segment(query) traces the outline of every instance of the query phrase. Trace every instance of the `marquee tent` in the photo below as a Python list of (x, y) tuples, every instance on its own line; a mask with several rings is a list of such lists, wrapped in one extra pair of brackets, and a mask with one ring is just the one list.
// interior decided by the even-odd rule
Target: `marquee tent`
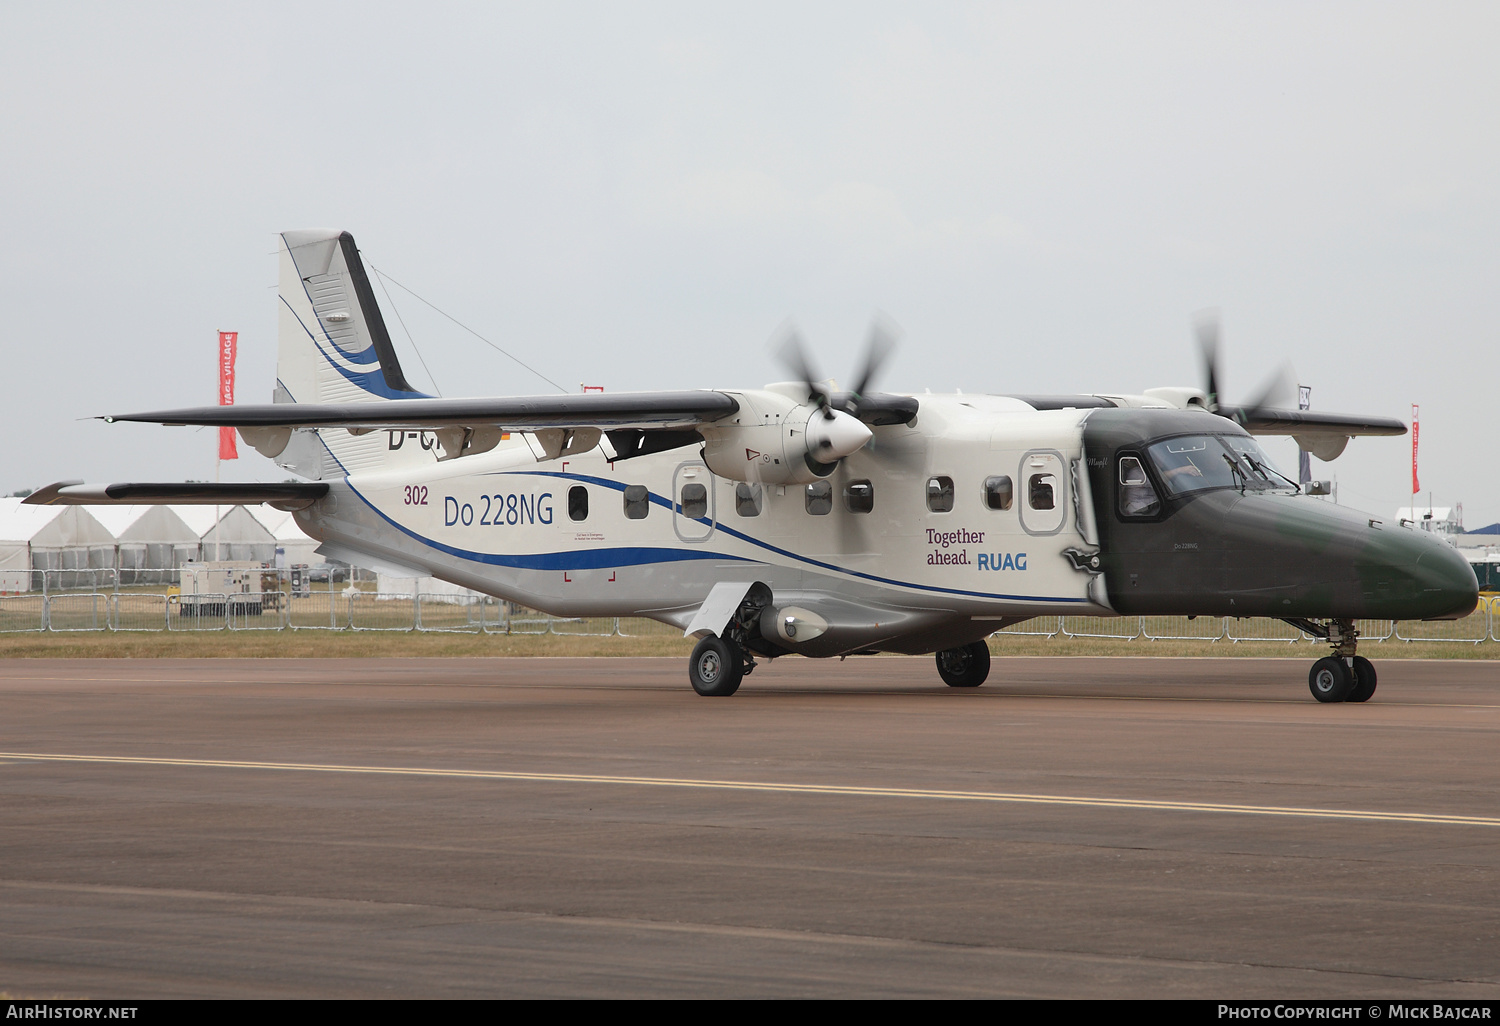
[(115, 537), (85, 506), (27, 506), (17, 497), (0, 498), (0, 592), (20, 592), (42, 587), (40, 578), (32, 574), (32, 570), (60, 570), (80, 572), (112, 568), (115, 560)]

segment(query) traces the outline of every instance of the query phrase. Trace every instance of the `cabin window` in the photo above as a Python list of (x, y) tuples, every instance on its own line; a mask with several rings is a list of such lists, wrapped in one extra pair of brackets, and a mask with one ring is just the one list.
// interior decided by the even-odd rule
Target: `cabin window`
[(681, 511), (684, 516), (693, 519), (698, 519), (706, 516), (708, 505), (707, 490), (704, 484), (698, 483), (690, 483), (683, 485), (681, 492)]
[(928, 509), (933, 512), (950, 512), (954, 505), (954, 486), (952, 478), (943, 476), (929, 478), (926, 484), (926, 499)]
[(582, 486), (572, 486), (568, 494), (568, 515), (572, 521), (583, 521), (587, 519), (589, 508), (589, 500), (587, 487)]
[(805, 492), (805, 508), (808, 513), (814, 515), (826, 515), (830, 513), (832, 508), (832, 485), (826, 481), (817, 481), (807, 485)]
[(762, 510), (764, 493), (761, 485), (741, 482), (736, 484), (735, 491), (735, 509), (737, 514), (742, 517), (757, 517)]
[(987, 507), (992, 510), (1009, 510), (1013, 503), (1013, 486), (1012, 479), (1008, 476), (992, 476), (986, 478), (984, 482), (985, 499)]
[(851, 513), (866, 514), (873, 512), (874, 502), (873, 484), (868, 480), (857, 480), (849, 483), (844, 489), (844, 500), (847, 508)]
[(1049, 474), (1034, 474), (1029, 477), (1028, 488), (1028, 500), (1030, 508), (1036, 510), (1051, 510), (1055, 508), (1056, 476)]
[(1119, 462), (1119, 513), (1125, 517), (1142, 517), (1153, 516), (1161, 510), (1159, 498), (1138, 457), (1132, 456), (1121, 456)]
[(640, 485), (631, 485), (624, 489), (623, 498), (625, 516), (629, 519), (637, 520), (646, 518), (650, 504), (648, 487)]

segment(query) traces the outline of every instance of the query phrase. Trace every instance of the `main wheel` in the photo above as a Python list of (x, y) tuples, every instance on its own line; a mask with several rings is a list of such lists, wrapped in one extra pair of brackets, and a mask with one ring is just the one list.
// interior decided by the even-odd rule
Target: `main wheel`
[(1369, 700), (1374, 694), (1377, 684), (1377, 675), (1372, 663), (1364, 657), (1356, 656), (1352, 658), (1355, 682), (1345, 700), (1349, 702), (1364, 702)]
[(949, 687), (977, 687), (986, 680), (990, 667), (990, 652), (986, 642), (979, 641), (966, 646), (936, 652), (936, 665), (941, 678)]
[(703, 639), (696, 645), (690, 658), (689, 675), (692, 686), (699, 695), (710, 697), (726, 697), (734, 694), (740, 685), (743, 674), (743, 663), (738, 646), (721, 638), (711, 636)]
[(1313, 664), (1309, 676), (1309, 686), (1312, 694), (1319, 701), (1325, 703), (1343, 702), (1347, 699), (1356, 682), (1348, 666), (1342, 659), (1330, 656), (1319, 659)]

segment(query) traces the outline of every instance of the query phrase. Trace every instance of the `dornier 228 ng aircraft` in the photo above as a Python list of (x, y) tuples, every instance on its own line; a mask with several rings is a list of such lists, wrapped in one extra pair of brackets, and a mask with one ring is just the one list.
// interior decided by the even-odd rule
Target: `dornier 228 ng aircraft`
[(1401, 421), (1219, 404), (1211, 345), (1207, 388), (1158, 388), (1141, 395), (899, 395), (868, 390), (890, 341), (877, 330), (857, 386), (844, 393), (818, 383), (795, 336), (785, 352), (804, 380), (757, 389), (444, 399), (419, 394), (405, 379), (352, 236), (342, 231), (305, 229), (280, 235), (279, 348), (274, 403), (116, 415), (105, 420), (235, 427), (248, 444), (308, 481), (288, 484), (53, 484), (28, 497), (27, 503), (267, 502), (291, 511), (327, 557), (404, 576), (431, 576), (562, 616), (649, 616), (700, 638), (688, 665), (692, 686), (702, 696), (731, 696), (759, 657), (935, 652), (939, 676), (954, 688), (981, 685), (989, 670), (988, 634), (1035, 616), (1164, 614), (1279, 618), (1331, 643), (1309, 674), (1318, 701), (1367, 701), (1377, 686), (1373, 666), (1357, 653), (1356, 619), (1458, 619), (1476, 608), (1477, 582), (1465, 559), (1434, 537), (1305, 496), (1274, 468), (1252, 435), (1287, 434), (1324, 460), (1336, 457), (1354, 435), (1403, 435)]

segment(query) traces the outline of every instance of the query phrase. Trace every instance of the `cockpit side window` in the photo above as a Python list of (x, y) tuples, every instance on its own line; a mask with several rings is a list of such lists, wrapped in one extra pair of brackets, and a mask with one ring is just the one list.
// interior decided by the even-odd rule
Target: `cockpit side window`
[(1118, 510), (1121, 517), (1134, 518), (1153, 517), (1161, 511), (1161, 502), (1139, 458), (1132, 455), (1122, 455), (1118, 462)]

